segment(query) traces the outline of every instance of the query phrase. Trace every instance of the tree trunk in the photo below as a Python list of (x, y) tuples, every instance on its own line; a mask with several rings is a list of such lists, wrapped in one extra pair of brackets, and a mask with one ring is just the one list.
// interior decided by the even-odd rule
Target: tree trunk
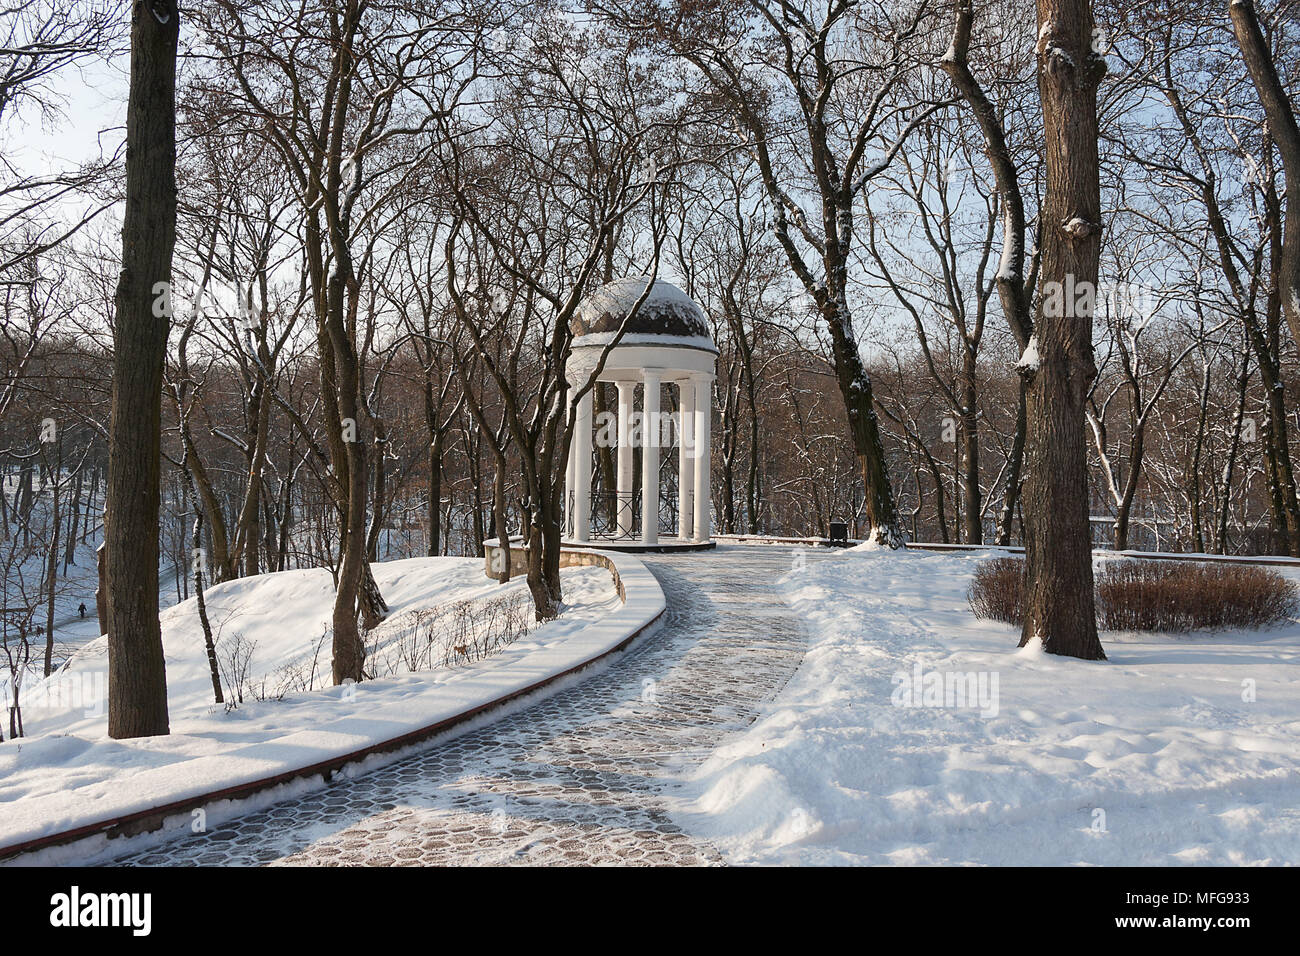
[(427, 513), (428, 534), (427, 551), (428, 556), (438, 556), (441, 552), (441, 499), (442, 471), (441, 464), (442, 452), (440, 434), (435, 431), (429, 447), (429, 499)]
[(951, 543), (947, 522), (945, 503), (945, 494), (943, 486), (943, 478), (937, 462), (927, 450), (921, 449), (927, 463), (927, 467), (935, 487), (935, 514), (939, 529), (941, 542), (945, 544)]
[(981, 132), (1003, 206), (1003, 250), (995, 281), (1004, 314), (1021, 349), (1026, 348), (1033, 330), (1032, 307), (1024, 274), (1026, 222), (1023, 197), (1016, 165), (1007, 143), (1006, 134), (997, 111), (970, 70), (968, 57), (974, 16), (973, 0), (954, 0), (954, 33), (948, 50), (940, 60), (940, 66), (947, 73), (973, 113)]
[(1270, 492), (1272, 525), (1274, 532), (1273, 551), (1300, 557), (1300, 505), (1297, 501), (1295, 480), (1290, 458), (1286, 424), (1286, 415), (1279, 387), (1268, 389), (1267, 418), (1260, 431)]
[[(54, 629), (55, 599), (59, 558), (60, 524), (61, 518), (58, 468), (51, 469), (52, 487), (51, 518), (51, 536), (47, 558), (45, 643), (44, 664), (44, 676), (49, 677), (52, 671), (52, 663), (54, 644)], [(60, 466), (62, 461), (61, 450), (59, 456)]]
[(1009, 461), (1003, 505), (998, 524), (997, 543), (1002, 546), (1009, 546), (1012, 538), (1012, 526), (1014, 522), (1020, 497), (1027, 426), (1027, 404), (1030, 379), (1021, 374), (1018, 388), (1017, 419)]
[[(1006, 133), (997, 111), (969, 67), (969, 49), (974, 19), (973, 0), (954, 0), (954, 30), (951, 44), (939, 62), (973, 113), (981, 132), (1003, 206), (1002, 254), (995, 279), (1003, 313), (1021, 350), (1027, 347), (1033, 331), (1033, 316), (1024, 271), (1026, 243), (1026, 217), (1016, 164), (1007, 143)], [(1026, 428), (1027, 381), (1022, 380), (1017, 411), (1017, 424), (1009, 463), (1007, 484), (997, 530), (997, 542), (1008, 546), (1020, 487)]]
[(561, 542), (561, 524), (548, 503), (553, 496), (548, 495), (544, 500), (535, 504), (530, 516), (527, 583), (534, 601), (535, 617), (538, 622), (550, 620), (559, 615), (561, 592), (559, 579)]
[(33, 463), (29, 460), (24, 462), (20, 474), (17, 513), (20, 517), (20, 522), (23, 534), (23, 546), (27, 548), (30, 544), (30, 516), (33, 505)]
[[(1300, 132), (1292, 106), (1280, 80), (1267, 43), (1261, 30), (1252, 0), (1230, 0), (1229, 14), (1238, 43), (1267, 119), (1267, 127), (1281, 157), (1289, 198), (1300, 197)], [(1300, 350), (1300, 209), (1292, 209), (1289, 202), (1285, 220), (1277, 288), (1283, 313), (1290, 328), (1294, 346)]]
[(69, 510), (69, 522), (65, 545), (65, 551), (63, 563), (63, 572), (66, 577), (69, 566), (75, 564), (75, 552), (78, 535), (78, 528), (81, 521), (81, 515), (83, 472), (79, 466), (74, 478), (73, 495)]
[(750, 433), (748, 471), (746, 484), (747, 494), (747, 532), (754, 535), (760, 531), (759, 511), (760, 507), (759, 466), (760, 452), (759, 418), (753, 378), (752, 374), (746, 374), (750, 416)]
[(236, 563), (232, 560), (225, 518), (221, 502), (194, 445), (189, 429), (183, 429), (181, 435), (183, 450), (189, 461), (195, 489), (198, 496), (198, 503), (206, 512), (208, 539), (210, 545), (209, 562), (210, 576), (214, 584), (237, 578)]
[(390, 610), (374, 577), (370, 561), (366, 559), (362, 572), (359, 596), (359, 605), (362, 624), (367, 629), (371, 629), (379, 625), (387, 616)]
[[(333, 680), (336, 685), (348, 680), (358, 681), (362, 679), (364, 648), (358, 624), (358, 600), (363, 576), (368, 569), (365, 553), (365, 534), (357, 531), (345, 532), (332, 617), (333, 637), (332, 646)], [(361, 508), (349, 507), (349, 521), (364, 523), (364, 498), (366, 490), (363, 484), (359, 482), (353, 485), (352, 497), (362, 497)]]
[(962, 473), (964, 508), (965, 544), (983, 544), (983, 507), (980, 483), (978, 416), (975, 406), (976, 400), (976, 390), (974, 386), (974, 368), (969, 368), (968, 373), (968, 383), (963, 392), (960, 428), (962, 440)]
[(335, 471), (342, 483), (342, 508), (340, 514), (341, 554), (332, 619), (333, 633), (332, 652), (334, 684), (340, 684), (346, 680), (361, 681), (365, 647), (358, 626), (358, 604), (364, 577), (370, 572), (366, 551), (366, 506), (370, 491), (367, 472), (366, 447), (360, 431), (360, 372), (354, 343), (344, 318), (345, 275), (349, 273), (351, 265), (346, 248), (339, 244), (335, 254), (346, 261), (336, 263), (328, 281), (328, 299), (325, 326), (332, 363), (331, 385), (334, 391), (338, 419), (332, 423), (330, 445)]
[(1145, 418), (1139, 418), (1135, 424), (1131, 440), (1129, 470), (1120, 499), (1117, 505), (1117, 515), (1114, 527), (1114, 550), (1119, 551), (1129, 550), (1129, 540), (1130, 517), (1141, 475), (1144, 455), (1145, 430), (1146, 424)]
[(855, 452), (864, 482), (866, 512), (873, 539), (892, 548), (902, 547), (904, 543), (900, 532), (892, 487), (889, 478), (879, 423), (874, 407), (872, 383), (861, 358), (856, 342), (851, 337), (847, 326), (848, 316), (831, 303), (822, 309), (831, 335), (835, 372), (847, 413)]
[(1204, 364), (1200, 395), (1199, 407), (1193, 452), (1186, 476), (1193, 541), (1193, 551), (1197, 553), (1205, 553), (1205, 541), (1203, 530), (1200, 471), (1203, 454), (1208, 416), (1208, 403), (1210, 391), (1210, 364), (1207, 356)]
[[(1047, 653), (1090, 659), (1106, 658), (1097, 634), (1093, 587), (1084, 405), (1096, 372), (1092, 344), (1092, 323), (1100, 257), (1101, 223), (1096, 92), (1106, 63), (1092, 48), (1094, 23), (1090, 0), (1038, 0), (1039, 39), (1036, 51), (1045, 130), (1046, 187), (1042, 209), (1042, 268), (1038, 310), (1035, 325), (1039, 359), (1029, 391), (1027, 414), (1030, 470), (1025, 492), (1027, 585), (1021, 647), (1039, 639)], [(1076, 300), (1074, 290), (1086, 293)]]
[[(737, 533), (737, 512), (735, 500), (735, 459), (738, 441), (738, 430), (737, 426), (738, 408), (736, 390), (729, 382), (722, 409), (721, 476), (721, 509), (722, 527), (725, 534), (733, 535)], [(678, 454), (685, 454), (680, 448)]]
[(192, 528), (192, 552), (195, 556), (192, 569), (197, 610), (204, 637), (205, 649), (208, 662), (215, 703), (224, 705), (224, 697), (220, 676), (220, 671), (213, 634), (206, 608), (205, 587), (203, 572), (203, 562), (196, 557), (202, 542), (203, 510), (194, 491), (192, 476), (187, 459), (183, 459), (181, 467), (194, 505), (194, 520)]
[(483, 540), (487, 537), (482, 490), (478, 480), (482, 475), (477, 475), (473, 487), (472, 523), (473, 533), (476, 544), (476, 556), (483, 556)]
[(117, 739), (167, 734), (169, 730), (165, 665), (158, 617), (161, 393), (170, 309), (155, 308), (160, 282), (170, 284), (176, 220), (175, 150), (175, 72), (179, 16), (173, 1), (155, 0), (148, 4), (137, 2), (132, 10), (131, 73), (127, 120), (126, 199), (123, 227), (123, 261), (115, 298), (113, 372), (105, 527), (109, 666), (109, 735)]
[(1262, 434), (1266, 438), (1265, 455), (1272, 497), (1275, 535), (1273, 551), (1300, 557), (1300, 508), (1291, 456), (1280, 341), (1286, 242), (1281, 201), (1270, 178), (1264, 192), (1267, 225), (1270, 235), (1270, 271), (1263, 330), (1252, 311), (1243, 317), (1255, 345), (1268, 414), (1267, 425)]

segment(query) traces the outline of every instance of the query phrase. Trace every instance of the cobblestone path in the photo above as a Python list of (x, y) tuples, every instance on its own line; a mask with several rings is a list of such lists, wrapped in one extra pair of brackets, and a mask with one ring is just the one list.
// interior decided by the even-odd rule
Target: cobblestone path
[(327, 865), (642, 864), (697, 865), (722, 862), (715, 849), (673, 824), (667, 811), (677, 782), (731, 734), (752, 722), (761, 704), (782, 688), (802, 659), (806, 637), (776, 589), (776, 580), (791, 567), (791, 550), (772, 546), (732, 547), (708, 553), (644, 558), (665, 591), (668, 609), (663, 626), (590, 676), (541, 701), (475, 730), (366, 774), (244, 816), (204, 835), (186, 837), (116, 860), (116, 865)]

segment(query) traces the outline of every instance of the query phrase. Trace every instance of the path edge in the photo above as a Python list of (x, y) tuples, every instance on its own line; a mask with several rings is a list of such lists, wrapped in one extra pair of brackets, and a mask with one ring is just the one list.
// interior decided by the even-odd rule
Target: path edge
[[(628, 615), (611, 643), (579, 662), (556, 671), (539, 680), (425, 726), (313, 764), (121, 814), (107, 816), (94, 822), (27, 839), (0, 845), (0, 865), (21, 864), (25, 856), (56, 847), (67, 847), (102, 836), (108, 840), (134, 837), (164, 829), (167, 819), (224, 801), (241, 801), (295, 782), (320, 777), (318, 788), (329, 787), (335, 775), (373, 757), (406, 750), (546, 689), (617, 654), (662, 623), (667, 603), (658, 581), (642, 562), (629, 554), (566, 548), (562, 553), (562, 566), (600, 566), (609, 570), (623, 607), (616, 613)], [(378, 765), (366, 767), (367, 773)], [(90, 855), (100, 856), (101, 849)]]

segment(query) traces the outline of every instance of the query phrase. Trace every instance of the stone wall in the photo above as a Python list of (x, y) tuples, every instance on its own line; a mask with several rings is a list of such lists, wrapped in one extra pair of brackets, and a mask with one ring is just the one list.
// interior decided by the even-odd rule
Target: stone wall
[[(592, 566), (604, 568), (610, 572), (620, 599), (626, 603), (625, 589), (616, 565), (607, 555), (594, 551), (565, 548), (560, 552), (560, 568)], [(527, 550), (522, 543), (522, 539), (512, 539), (508, 547), (511, 578), (527, 575)], [(494, 567), (501, 567), (505, 562), (498, 557), (504, 549), (495, 538), (484, 542), (485, 561), (484, 565), (485, 575), (490, 578), (496, 578)]]

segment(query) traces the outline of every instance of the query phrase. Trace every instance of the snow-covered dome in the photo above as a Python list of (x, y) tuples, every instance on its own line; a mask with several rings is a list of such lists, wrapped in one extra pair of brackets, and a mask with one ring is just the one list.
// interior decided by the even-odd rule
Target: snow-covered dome
[[(647, 297), (626, 327), (625, 337), (653, 335), (687, 339), (711, 339), (710, 330), (704, 313), (700, 306), (676, 286), (664, 280), (656, 279)], [(576, 311), (570, 326), (575, 338), (592, 335), (612, 334), (618, 331), (625, 317), (645, 291), (647, 279), (640, 277), (627, 277), (612, 282), (594, 291), (583, 300)]]

